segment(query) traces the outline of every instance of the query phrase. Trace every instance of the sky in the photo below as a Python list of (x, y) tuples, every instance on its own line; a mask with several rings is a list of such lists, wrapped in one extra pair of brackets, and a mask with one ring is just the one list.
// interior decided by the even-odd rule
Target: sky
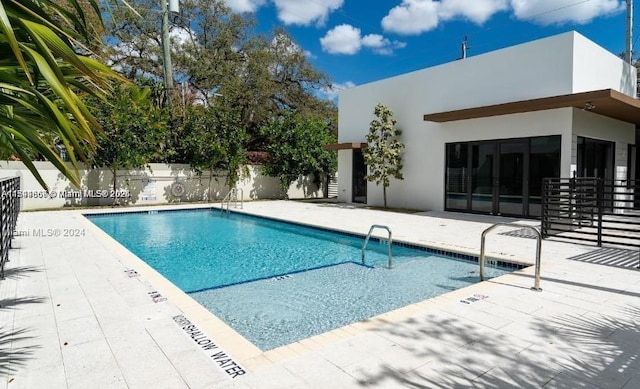
[[(255, 14), (258, 21), (258, 30), (267, 32), (278, 26), (285, 27), (316, 67), (330, 77), (335, 88), (327, 93), (327, 98), (334, 99), (339, 90), (444, 63), (458, 59), (461, 55), (461, 45), (466, 35), (468, 40), (468, 57), (568, 31), (575, 30), (617, 55), (625, 50), (626, 14), (626, 0), (224, 0), (231, 9), (238, 13), (247, 12)], [(638, 27), (634, 28), (634, 41), (640, 54), (639, 2), (635, 7), (634, 18)]]

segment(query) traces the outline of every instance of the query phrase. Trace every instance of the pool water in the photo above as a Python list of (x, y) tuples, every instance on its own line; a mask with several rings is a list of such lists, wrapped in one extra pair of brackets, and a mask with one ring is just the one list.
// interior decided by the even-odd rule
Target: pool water
[[(241, 214), (222, 215), (219, 210), (198, 210), (149, 213), (131, 213), (89, 216), (90, 220), (261, 349), (267, 350), (324, 332), (478, 282), (478, 263), (437, 255), (423, 250), (393, 245), (393, 270), (386, 269), (388, 247), (385, 242), (370, 241), (366, 255), (366, 267), (360, 263), (363, 238)], [(488, 267), (486, 276), (493, 277), (504, 274), (510, 270)]]

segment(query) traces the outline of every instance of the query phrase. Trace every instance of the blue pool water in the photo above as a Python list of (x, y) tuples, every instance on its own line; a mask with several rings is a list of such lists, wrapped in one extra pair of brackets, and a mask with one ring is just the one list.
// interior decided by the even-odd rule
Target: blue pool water
[[(394, 269), (386, 269), (387, 247), (384, 242), (370, 241), (367, 252), (367, 267), (360, 264), (363, 238), (245, 215), (222, 216), (219, 210), (198, 210), (169, 212), (90, 215), (90, 220), (264, 351), (469, 285), (478, 281), (478, 263), (436, 255), (426, 251), (393, 245)], [(505, 269), (487, 268), (489, 278), (506, 273)]]

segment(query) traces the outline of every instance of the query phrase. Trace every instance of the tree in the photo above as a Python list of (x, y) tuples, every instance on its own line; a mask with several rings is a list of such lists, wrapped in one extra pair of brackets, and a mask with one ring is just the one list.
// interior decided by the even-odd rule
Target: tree
[(101, 124), (104, 132), (98, 139), (98, 150), (91, 162), (94, 167), (108, 167), (113, 175), (113, 191), (117, 190), (117, 171), (121, 169), (127, 170), (141, 168), (154, 160), (161, 160), (168, 129), (167, 123), (168, 115), (166, 110), (156, 107), (148, 97), (151, 92), (149, 88), (141, 89), (134, 85), (127, 86), (115, 85), (113, 99), (109, 102), (97, 99), (91, 99), (88, 104), (95, 115), (101, 118)]
[(268, 175), (279, 178), (282, 189), (286, 191), (290, 187), (291, 183), (301, 177), (314, 175), (316, 186), (320, 183), (322, 177), (336, 170), (337, 163), (335, 153), (322, 149), (324, 145), (335, 143), (336, 140), (327, 123), (317, 119), (303, 119), (298, 112), (290, 112), (272, 120), (262, 128), (261, 132), (268, 141), (266, 147), (269, 157), (269, 161), (263, 168), (263, 172)]
[(396, 121), (393, 117), (393, 113), (385, 104), (378, 103), (374, 109), (374, 113), (378, 119), (371, 121), (368, 135), (366, 136), (367, 146), (363, 151), (363, 155), (366, 163), (369, 169), (369, 173), (366, 177), (368, 181), (375, 181), (376, 185), (382, 184), (383, 190), (384, 207), (387, 208), (387, 189), (390, 183), (390, 178), (392, 177), (399, 180), (403, 180), (402, 169), (402, 152), (404, 145), (398, 138), (402, 133), (400, 129), (395, 128)]
[(262, 150), (268, 141), (262, 136), (261, 128), (274, 118), (278, 117), (284, 112), (296, 112), (297, 116), (304, 120), (312, 120), (327, 121), (329, 126), (334, 126), (337, 121), (337, 110), (334, 103), (318, 97), (318, 92), (330, 86), (330, 79), (310, 63), (301, 47), (282, 29), (277, 29), (269, 36), (258, 36), (246, 45), (246, 59), (241, 71), (233, 79), (229, 79), (221, 89), (222, 94), (242, 109), (242, 118), (248, 132), (252, 137), (248, 146), (249, 150)]
[[(181, 4), (181, 14), (172, 26), (173, 58), (176, 77), (186, 84), (185, 93), (179, 96), (175, 94), (174, 102), (183, 101), (183, 106), (175, 105), (174, 117), (186, 114), (186, 107), (195, 103), (214, 105), (239, 114), (241, 122), (248, 135), (246, 148), (250, 150), (264, 150), (266, 140), (260, 133), (261, 128), (284, 111), (296, 111), (306, 119), (330, 120), (330, 126), (335, 127), (337, 111), (334, 103), (318, 97), (320, 91), (330, 86), (330, 80), (309, 62), (304, 50), (282, 29), (277, 29), (269, 34), (256, 34), (253, 29), (256, 24), (251, 14), (238, 14), (231, 11), (222, 0), (183, 0)], [(108, 28), (108, 41), (112, 43), (110, 60), (130, 78), (141, 75), (155, 78), (162, 77), (162, 69), (157, 59), (160, 55), (160, 45), (158, 8), (156, 0), (131, 0), (143, 17), (138, 17), (125, 8), (118, 9)], [(180, 161), (184, 156), (176, 155), (174, 161)], [(174, 148), (185, 149), (180, 145), (176, 144)]]
[[(96, 138), (93, 131), (100, 127), (80, 98), (82, 94), (102, 95), (108, 91), (107, 79), (117, 77), (116, 73), (90, 57), (91, 52), (80, 43), (92, 41), (90, 28), (82, 8), (76, 0), (66, 0), (68, 7), (64, 7), (51, 0), (0, 0), (0, 88), (0, 157), (18, 157), (33, 174), (40, 184), (46, 189), (46, 184), (31, 161), (40, 156), (49, 161), (76, 186), (81, 185), (77, 158), (86, 159), (96, 148)], [(72, 166), (66, 165), (55, 151), (55, 143), (64, 144)], [(96, 0), (87, 0), (94, 9), (98, 9)]]
[(204, 170), (210, 170), (212, 174), (216, 170), (222, 170), (227, 172), (227, 184), (231, 187), (235, 186), (240, 176), (241, 167), (246, 161), (246, 154), (244, 146), (246, 139), (246, 133), (240, 122), (238, 112), (230, 111), (220, 107), (207, 107), (197, 106), (190, 108), (185, 120), (183, 133), (185, 138), (184, 143), (187, 147), (186, 154), (192, 168), (200, 173)]

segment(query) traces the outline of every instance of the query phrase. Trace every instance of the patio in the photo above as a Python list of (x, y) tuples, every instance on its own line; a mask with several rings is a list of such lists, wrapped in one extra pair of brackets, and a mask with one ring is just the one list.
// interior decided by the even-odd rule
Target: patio
[[(542, 292), (531, 291), (534, 271), (530, 268), (478, 284), (266, 352), (256, 348), (84, 218), (80, 210), (21, 213), (5, 280), (0, 281), (0, 381), (5, 388), (283, 388), (370, 387), (393, 388), (444, 388), (465, 387), (488, 388), (536, 387), (555, 388), (640, 388), (640, 272), (633, 267), (594, 264), (584, 260), (599, 248), (547, 240), (542, 243)], [(289, 201), (247, 202), (242, 212), (364, 234), (372, 224), (388, 224), (397, 240), (475, 254), (479, 252), (481, 231), (503, 219), (446, 213), (403, 214), (371, 210), (339, 204), (321, 204)], [(512, 234), (492, 234), (487, 241), (489, 256), (533, 264), (536, 240)], [(109, 208), (90, 212), (114, 212)], [(536, 225), (529, 219), (521, 224)], [(157, 210), (175, 207), (143, 208)]]

